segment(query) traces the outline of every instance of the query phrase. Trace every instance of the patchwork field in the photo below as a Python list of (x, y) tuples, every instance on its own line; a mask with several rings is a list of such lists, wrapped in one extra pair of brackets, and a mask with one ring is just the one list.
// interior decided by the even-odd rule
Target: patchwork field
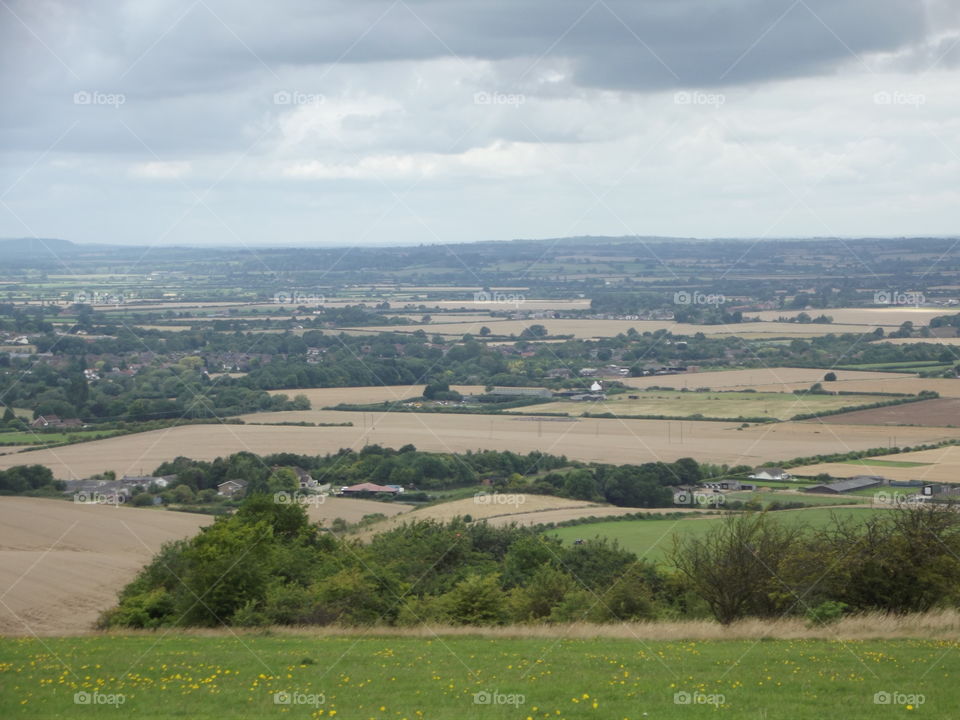
[(101, 612), (115, 603), (117, 593), (166, 542), (194, 535), (199, 528), (213, 521), (212, 516), (159, 510), (80, 504), (57, 500), (14, 497), (1, 497), (0, 503), (0, 601), (0, 634), (45, 635), (88, 630)]
[(825, 417), (822, 422), (834, 424), (902, 425), (942, 426), (940, 427), (960, 426), (960, 398), (938, 398), (923, 401), (867, 410), (856, 411)]
[(717, 418), (775, 418), (785, 420), (799, 414), (830, 411), (871, 403), (885, 399), (881, 396), (796, 395), (783, 393), (722, 392), (718, 393), (653, 391), (634, 393), (638, 399), (632, 399), (627, 395), (614, 395), (601, 402), (584, 402), (562, 401), (518, 408), (521, 413), (562, 412), (577, 416), (583, 413), (612, 413), (619, 416), (640, 415), (660, 415), (676, 417), (689, 417), (695, 415)]
[[(820, 720), (826, 711), (849, 720), (911, 713), (936, 718), (953, 718), (960, 701), (955, 654), (960, 645), (945, 619), (908, 628), (916, 639), (858, 639), (882, 636), (891, 622), (869, 618), (845, 621), (826, 630), (804, 630), (802, 622), (763, 623), (720, 629), (708, 623), (631, 624), (627, 625), (486, 629), (361, 630), (337, 634), (302, 629), (268, 635), (242, 631), (99, 636), (88, 638), (1, 640), (0, 711), (5, 718), (102, 717), (166, 718), (189, 717), (199, 720), (280, 717), (501, 720), (520, 718), (663, 720), (716, 716), (778, 720)], [(699, 640), (703, 633), (735, 640)], [(892, 702), (877, 706), (878, 695)]]
[(929, 443), (960, 437), (960, 429), (839, 425), (792, 422), (754, 426), (738, 431), (738, 423), (608, 419), (541, 419), (512, 416), (417, 413), (352, 413), (314, 410), (255, 414), (256, 422), (354, 422), (353, 427), (318, 427), (231, 425), (183, 426), (28, 453), (0, 456), (0, 469), (27, 462), (48, 465), (60, 479), (75, 479), (112, 469), (119, 475), (150, 471), (161, 463), (181, 455), (206, 460), (245, 450), (263, 455), (283, 451), (320, 455), (347, 447), (358, 449), (368, 443), (398, 448), (409, 443), (426, 450), (454, 452), (487, 448), (527, 453), (535, 449), (586, 461), (638, 463), (692, 456), (708, 462), (755, 465), (797, 457), (880, 447)]

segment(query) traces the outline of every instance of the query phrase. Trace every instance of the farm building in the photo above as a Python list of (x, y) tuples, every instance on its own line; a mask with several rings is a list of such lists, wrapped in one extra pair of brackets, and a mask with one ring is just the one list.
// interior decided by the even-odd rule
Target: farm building
[(778, 481), (791, 480), (791, 475), (782, 469), (780, 468), (756, 468), (753, 474), (748, 477), (751, 479), (757, 480)]
[(62, 419), (55, 415), (40, 415), (31, 423), (31, 427), (40, 428), (80, 427), (82, 424), (81, 420), (75, 418), (69, 419)]
[(756, 489), (755, 484), (743, 483), (738, 480), (732, 479), (723, 481), (707, 482), (703, 483), (703, 487), (717, 491), (751, 491)]
[(883, 485), (886, 480), (880, 476), (855, 476), (855, 477), (824, 484), (817, 485), (805, 488), (804, 492), (816, 493), (839, 494), (876, 487)]
[(124, 475), (120, 481), (123, 483), (130, 486), (140, 486), (147, 488), (153, 485), (159, 488), (166, 488), (172, 482), (176, 480), (177, 475), (159, 476), (130, 476)]
[(395, 485), (381, 485), (369, 482), (366, 482), (342, 488), (340, 494), (345, 495), (355, 495), (359, 496), (382, 493), (397, 494), (403, 490)]

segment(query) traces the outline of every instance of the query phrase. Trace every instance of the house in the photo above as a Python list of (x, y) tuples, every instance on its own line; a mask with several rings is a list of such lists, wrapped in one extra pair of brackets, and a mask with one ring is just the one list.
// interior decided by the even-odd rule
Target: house
[(839, 494), (876, 487), (883, 485), (886, 480), (880, 476), (857, 476), (830, 483), (817, 485), (805, 488), (804, 492), (814, 493)]
[(749, 479), (771, 481), (786, 481), (791, 479), (791, 475), (782, 469), (780, 468), (756, 468), (753, 474), (749, 475)]
[(217, 485), (217, 494), (226, 497), (240, 497), (245, 493), (248, 483), (243, 480), (228, 480)]
[(51, 428), (74, 427), (82, 427), (82, 421), (76, 418), (62, 419), (56, 415), (40, 415), (31, 423), (31, 427), (38, 428)]
[(318, 483), (307, 471), (299, 467), (293, 467), (292, 469), (298, 478), (298, 482), (300, 490), (309, 489), (313, 489), (317, 487)]
[(397, 486), (378, 485), (374, 483), (366, 482), (342, 488), (340, 494), (345, 495), (354, 495), (359, 496), (383, 493), (398, 494)]
[(159, 476), (128, 476), (124, 475), (121, 480), (123, 484), (131, 486), (141, 486), (148, 489), (152, 484), (161, 489), (167, 488), (173, 482), (177, 479), (177, 475)]

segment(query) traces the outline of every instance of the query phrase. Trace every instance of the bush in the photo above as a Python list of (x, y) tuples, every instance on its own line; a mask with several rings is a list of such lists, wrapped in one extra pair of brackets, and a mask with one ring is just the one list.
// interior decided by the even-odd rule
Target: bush
[(806, 615), (810, 626), (826, 625), (831, 624), (839, 620), (845, 613), (849, 607), (846, 603), (835, 601), (825, 601), (814, 607), (808, 609)]

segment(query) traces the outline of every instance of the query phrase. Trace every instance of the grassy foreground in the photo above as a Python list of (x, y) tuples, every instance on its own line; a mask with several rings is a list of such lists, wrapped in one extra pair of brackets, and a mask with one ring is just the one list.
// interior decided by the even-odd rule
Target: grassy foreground
[(7, 718), (268, 718), (419, 719), (576, 718), (613, 719), (718, 717), (799, 720), (841, 717), (847, 720), (920, 714), (933, 718), (955, 717), (960, 704), (960, 643), (955, 640), (830, 640), (826, 639), (642, 640), (624, 626), (621, 638), (563, 638), (563, 628), (552, 630), (556, 637), (464, 634), (405, 636), (343, 635), (185, 634), (97, 635), (89, 637), (0, 639), (0, 716)]

